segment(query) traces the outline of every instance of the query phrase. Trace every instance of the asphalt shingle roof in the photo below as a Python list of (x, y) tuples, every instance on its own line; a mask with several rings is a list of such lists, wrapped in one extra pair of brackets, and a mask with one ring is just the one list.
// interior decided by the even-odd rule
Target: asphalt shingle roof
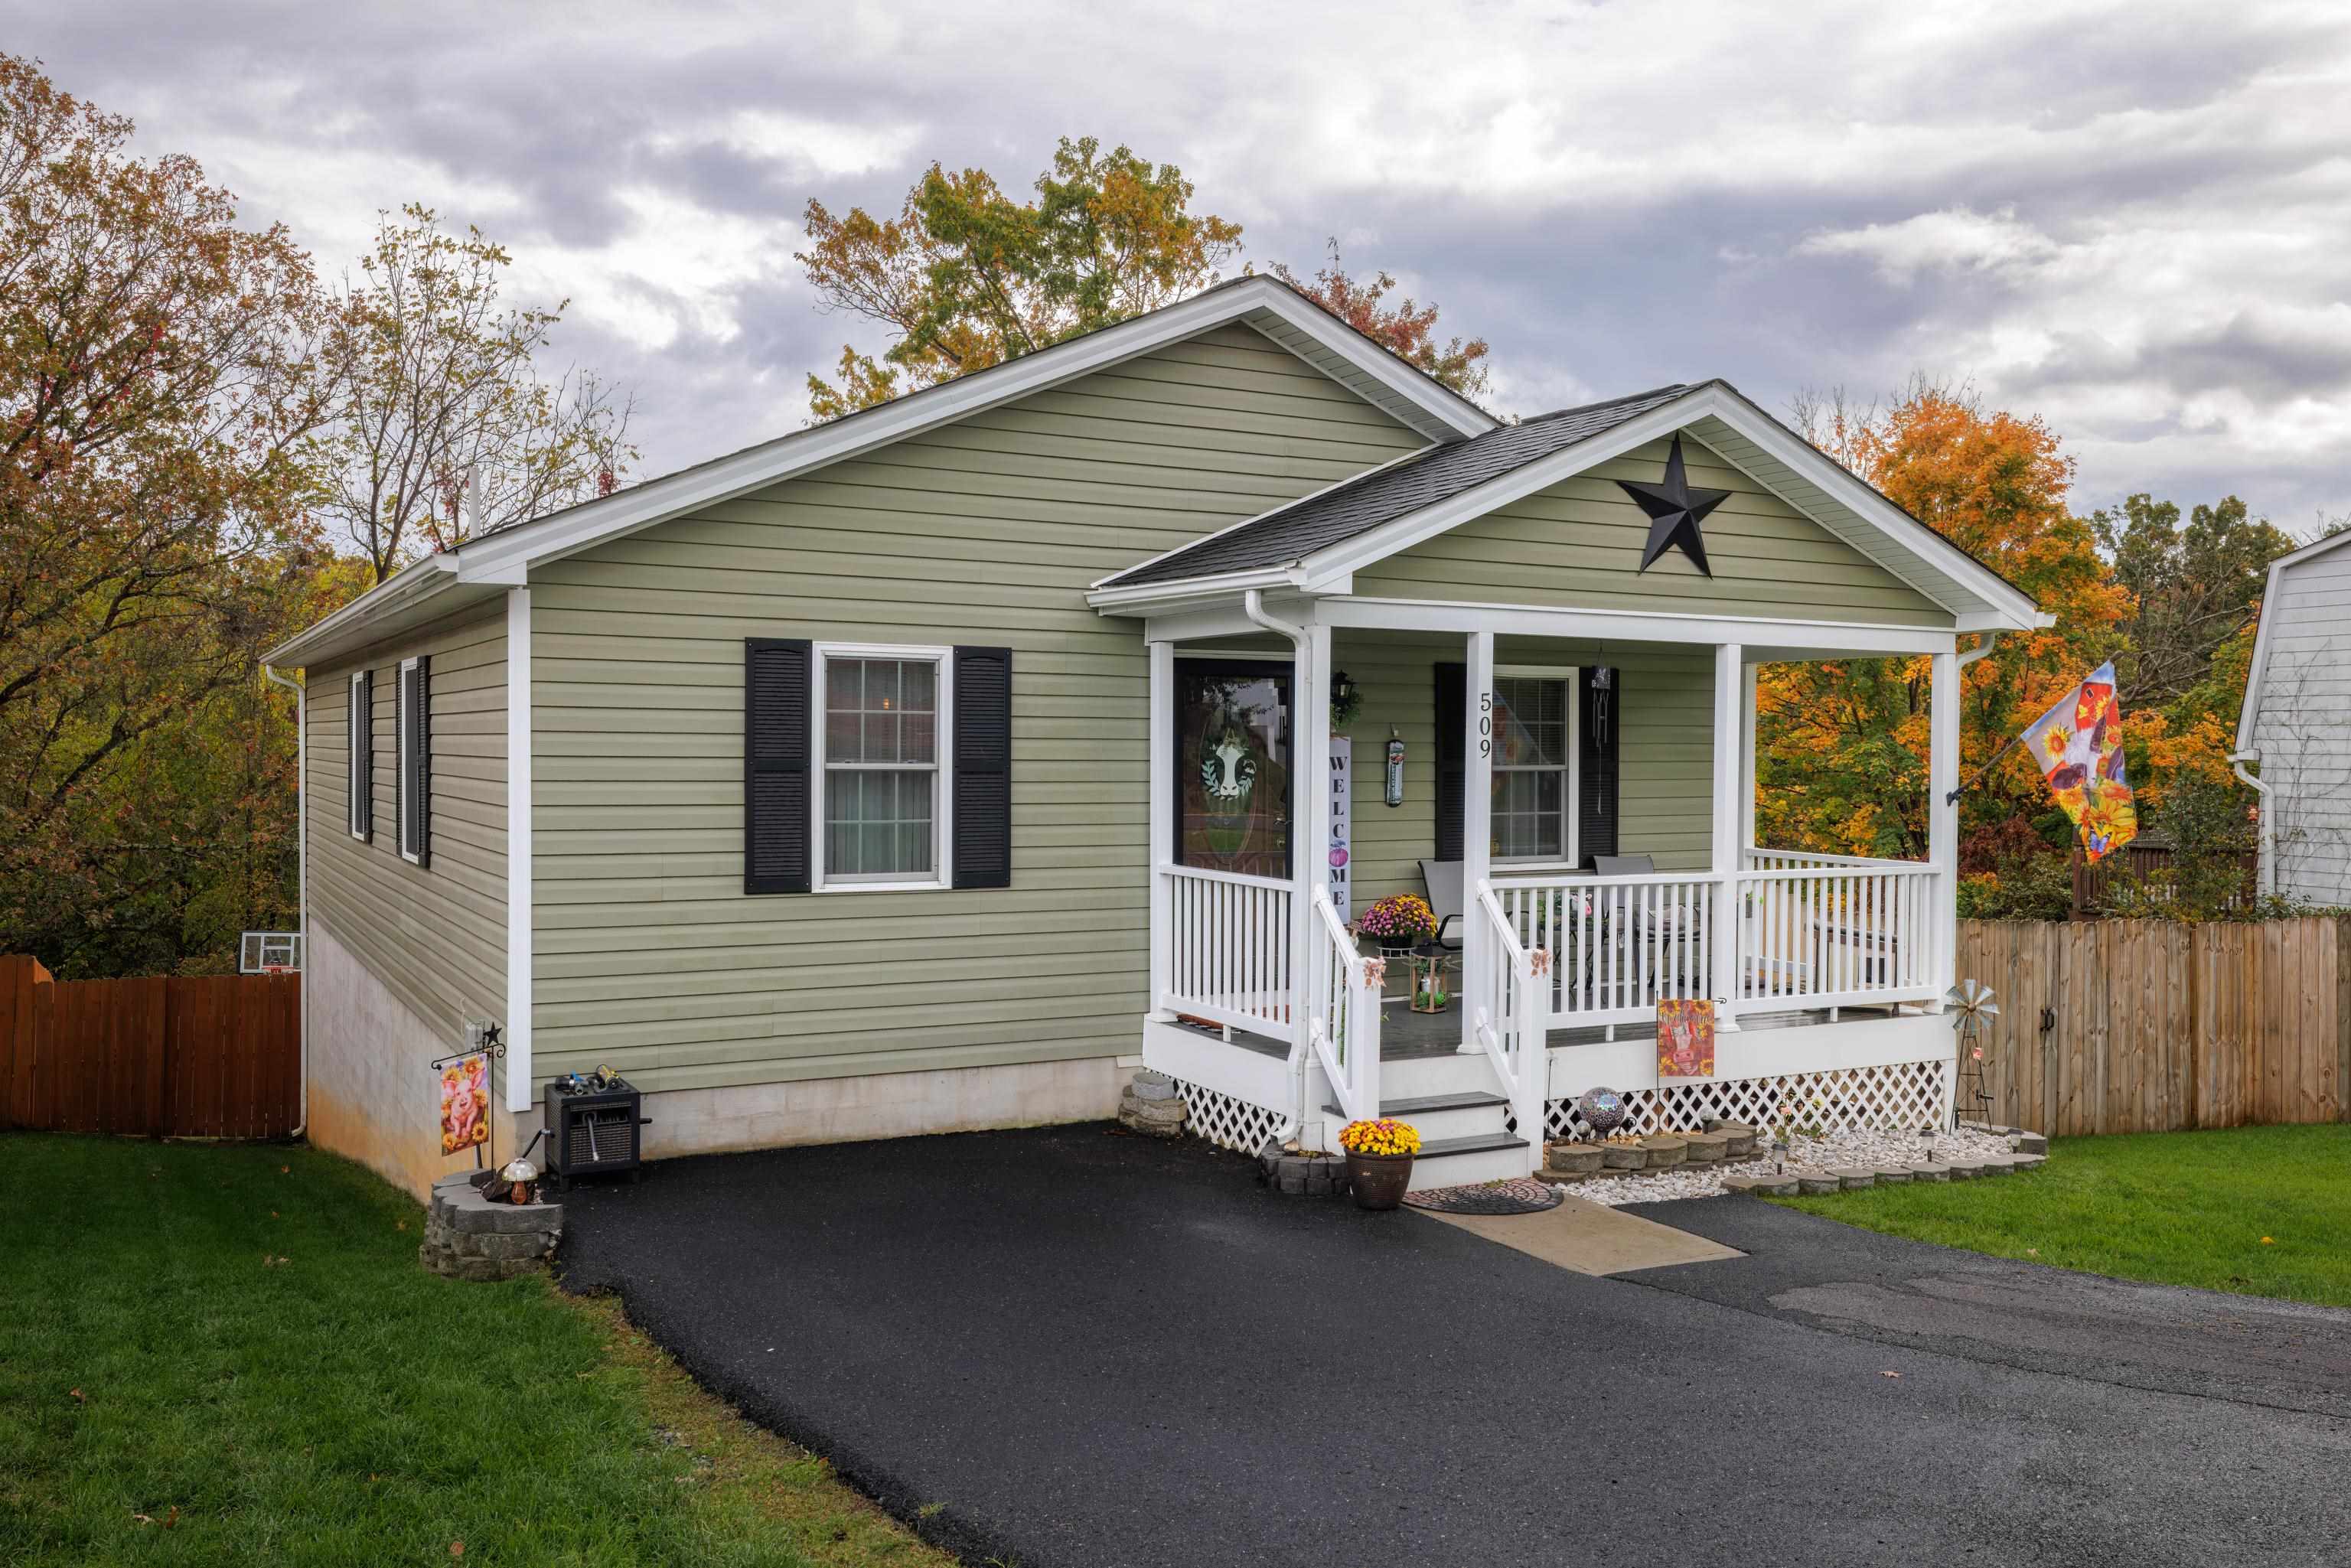
[(1174, 581), (1286, 564), (1447, 499), (1615, 426), (1691, 392), (1687, 384), (1676, 384), (1609, 401), (1551, 413), (1444, 445), (1364, 475), (1122, 574), (1102, 586), (1126, 587)]

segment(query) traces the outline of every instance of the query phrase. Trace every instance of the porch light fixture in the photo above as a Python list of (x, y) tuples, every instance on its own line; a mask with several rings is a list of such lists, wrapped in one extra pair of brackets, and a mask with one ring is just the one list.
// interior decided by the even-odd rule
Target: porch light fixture
[(1362, 689), (1345, 671), (1335, 671), (1332, 675), (1330, 691), (1331, 723), (1334, 730), (1343, 730), (1351, 726), (1360, 711), (1362, 701)]

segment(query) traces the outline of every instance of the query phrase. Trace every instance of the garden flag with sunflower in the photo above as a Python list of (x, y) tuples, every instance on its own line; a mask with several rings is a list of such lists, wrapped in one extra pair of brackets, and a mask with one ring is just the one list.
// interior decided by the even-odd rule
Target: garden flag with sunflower
[(2086, 861), (2095, 862), (2137, 837), (2134, 799), (2126, 779), (2121, 722), (2113, 664), (2103, 664), (2027, 729), (2022, 738), (2044, 773), (2057, 800), (2079, 830)]

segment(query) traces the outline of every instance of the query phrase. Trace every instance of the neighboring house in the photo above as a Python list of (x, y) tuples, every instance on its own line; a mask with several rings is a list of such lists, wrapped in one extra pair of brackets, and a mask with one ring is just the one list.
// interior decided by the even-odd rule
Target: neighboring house
[[(1719, 382), (1677, 386), (1504, 426), (1277, 282), (1253, 277), (998, 367), (481, 538), (415, 564), (269, 655), (303, 667), (310, 1133), (418, 1186), (439, 1169), (430, 1059), (461, 1047), (469, 1019), (504, 1027), (502, 1151), (549, 1077), (609, 1062), (645, 1091), (652, 1154), (1103, 1117), (1139, 1063), (1178, 1078), (1201, 1131), (1235, 1148), (1292, 1135), (1327, 1146), (1342, 1116), (1402, 1108), (1431, 1139), (1423, 1182), (1523, 1172), (1574, 1093), (1607, 1082), (1651, 1120), (1721, 1110), (1760, 1120), (1789, 1095), (1823, 1095), (1823, 1119), (1911, 1124), (1949, 1110), (1953, 1035), (1932, 1009), (1951, 978), (1959, 638), (2042, 623), (2032, 601)], [(1751, 844), (1754, 665), (1876, 653), (1934, 656), (1932, 862), (1782, 854)], [(1465, 893), (1447, 1011), (1382, 1008), (1343, 920), (1384, 894), (1423, 889), (1422, 861)], [(1718, 1078), (1661, 1080), (1646, 1029), (1662, 998), (1719, 998)], [(1701, 518), (1670, 545), (1677, 502), (1636, 502), (1620, 480), (1659, 490), (1677, 448)], [(1362, 700), (1339, 749), (1322, 720), (1342, 674)]]
[[(2275, 559), (2269, 569), (2236, 739), (2238, 771), (2262, 796), (2262, 888), (2304, 903), (2332, 907), (2351, 905), (2351, 532), (2335, 534)], [(2247, 762), (2258, 764), (2258, 777), (2246, 772)]]

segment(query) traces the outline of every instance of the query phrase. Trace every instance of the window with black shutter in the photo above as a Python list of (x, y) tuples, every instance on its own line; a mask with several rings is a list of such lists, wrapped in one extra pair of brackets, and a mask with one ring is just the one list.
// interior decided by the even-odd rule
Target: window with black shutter
[(805, 894), (811, 888), (811, 645), (807, 640), (748, 639), (746, 643), (745, 728), (746, 782), (745, 892), (751, 894)]
[(399, 850), (403, 858), (420, 866), (429, 865), (431, 835), (431, 788), (430, 657), (419, 656), (401, 663), (396, 715), (399, 769), (396, 807)]
[(952, 750), (953, 754), (951, 880), (956, 888), (1003, 888), (1011, 883), (1011, 652), (1002, 647), (956, 647), (953, 655)]
[(347, 718), (348, 762), (348, 827), (352, 836), (364, 843), (372, 838), (372, 672), (354, 672), (350, 680)]

